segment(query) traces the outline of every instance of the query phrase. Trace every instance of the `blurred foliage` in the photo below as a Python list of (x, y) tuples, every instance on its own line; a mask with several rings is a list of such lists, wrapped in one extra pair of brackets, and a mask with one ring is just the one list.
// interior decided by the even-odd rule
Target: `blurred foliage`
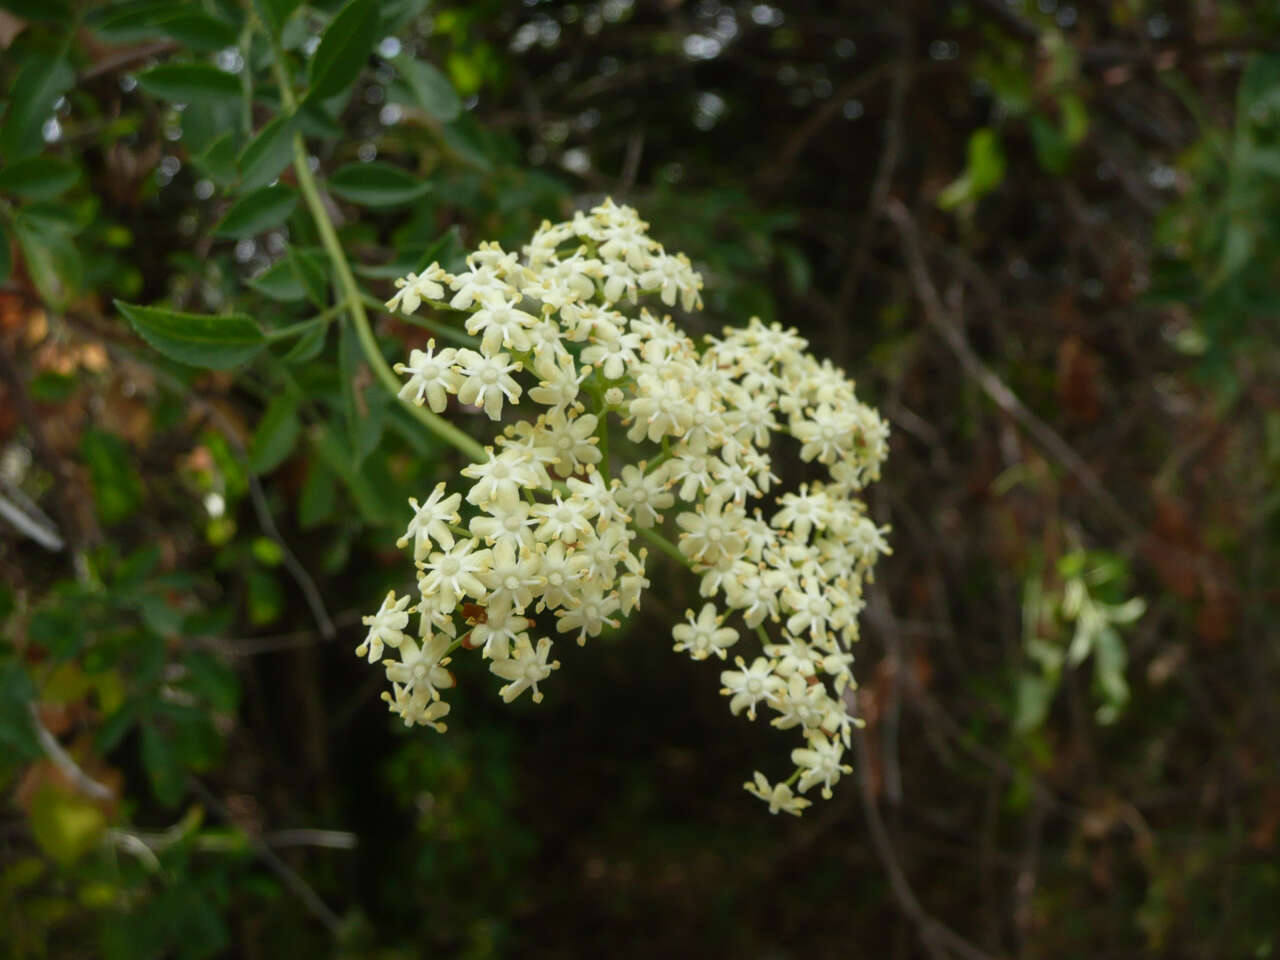
[[(989, 956), (1267, 957), (1280, 948), (1280, 715), (1275, 583), (1280, 582), (1280, 57), (1274, 4), (975, 0), (946, 4), (652, 2), (76, 2), (0, 0), (0, 787), (0, 942), (12, 957), (445, 956), (938, 956), (920, 909)], [(353, 656), (361, 615), (404, 574), (393, 546), (406, 503), (460, 466), (375, 381), (292, 164), (298, 134), (388, 358), (425, 343), (432, 329), (379, 311), (393, 278), (490, 237), (514, 245), (536, 225), (610, 194), (637, 206), (669, 248), (689, 251), (708, 280), (700, 333), (754, 314), (797, 326), (893, 420), (895, 447), (874, 512), (896, 532), (870, 603), (858, 668), (867, 732), (857, 764), (868, 798), (885, 813), (886, 856), (850, 783), (822, 815), (797, 823), (771, 821), (736, 788), (773, 730), (732, 726), (708, 674), (671, 657), (665, 636), (691, 598), (686, 584), (657, 582), (644, 623), (565, 659), (558, 691), (539, 707), (496, 704), (468, 674), (446, 736), (394, 729)], [(1094, 486), (961, 362), (956, 336), (1011, 396), (1078, 455)], [(912, 235), (949, 334), (927, 319), (931, 290), (911, 271)], [(908, 877), (916, 909), (889, 877)]]

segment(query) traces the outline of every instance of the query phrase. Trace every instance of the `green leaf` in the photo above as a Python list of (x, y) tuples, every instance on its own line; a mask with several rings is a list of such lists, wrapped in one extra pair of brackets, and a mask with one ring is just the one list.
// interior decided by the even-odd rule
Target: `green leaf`
[(202, 315), (179, 312), (163, 308), (132, 305), (116, 300), (115, 305), (130, 321), (139, 334), (154, 348), (169, 358), (185, 364), (213, 369), (227, 369), (247, 361), (264, 346), (265, 338), (255, 322), (246, 315)]
[(92, 802), (64, 788), (47, 783), (38, 790), (32, 800), (29, 822), (32, 834), (42, 849), (53, 859), (62, 865), (69, 865), (90, 852), (97, 844), (107, 824), (105, 814)]
[(248, 285), (253, 289), (273, 300), (280, 302), (300, 302), (306, 295), (300, 279), (292, 264), (286, 259), (282, 258), (262, 273), (248, 280)]
[(1066, 137), (1043, 115), (1036, 113), (1029, 118), (1029, 127), (1038, 162), (1046, 172), (1058, 175), (1065, 173), (1069, 169), (1072, 156), (1072, 147)]
[(266, 296), (279, 302), (296, 302), (308, 298), (322, 307), (327, 291), (327, 281), (322, 257), (314, 252), (290, 248), (282, 258), (262, 273), (247, 282), (251, 287)]
[(264, 187), (245, 195), (233, 204), (213, 232), (217, 237), (240, 238), (253, 236), (283, 223), (293, 212), (298, 200), (296, 191), (287, 185), (279, 184), (274, 186)]
[(320, 43), (310, 62), (308, 99), (327, 99), (344, 90), (356, 79), (377, 39), (378, 5), (370, 0), (351, 0), (337, 14), (323, 33)]
[(101, 522), (106, 526), (111, 526), (129, 518), (139, 509), (145, 497), (141, 480), (133, 464), (129, 450), (119, 438), (112, 434), (93, 428), (87, 428), (82, 435), (79, 450), (81, 459), (88, 467), (95, 508)]
[(165, 63), (139, 74), (137, 79), (142, 88), (156, 97), (174, 102), (215, 106), (239, 100), (242, 94), (239, 78), (210, 64), (202, 63)]
[(326, 321), (316, 324), (305, 332), (282, 358), (287, 364), (307, 364), (324, 350), (329, 325)]
[(275, 36), (279, 36), (285, 23), (300, 4), (301, 0), (253, 0), (254, 5), (263, 21)]
[(22, 19), (30, 21), (36, 21), (69, 22), (71, 15), (68, 3), (63, 0), (0, 0), (0, 9), (8, 10)]
[(224, 188), (234, 183), (239, 176), (236, 156), (234, 135), (228, 132), (223, 134), (210, 143), (206, 149), (192, 159), (193, 164), (218, 185)]
[(73, 294), (81, 285), (83, 277), (83, 266), (80, 254), (65, 232), (49, 221), (30, 215), (28, 210), (23, 210), (13, 223), (27, 270), (45, 303), (58, 307), (66, 306)]
[(300, 432), (296, 400), (284, 393), (275, 397), (268, 406), (253, 435), (249, 457), (249, 468), (253, 473), (261, 475), (271, 471), (287, 458), (294, 448)]
[(90, 14), (91, 26), (101, 39), (113, 45), (124, 45), (167, 36), (193, 50), (204, 52), (214, 52), (235, 44), (237, 40), (236, 28), (231, 24), (194, 8), (192, 4), (173, 2), (128, 4), (119, 10), (108, 8), (99, 15)]
[(445, 142), (461, 160), (483, 172), (490, 172), (493, 166), (490, 156), (491, 148), (485, 132), (470, 114), (462, 114), (455, 121), (444, 126), (442, 135)]
[(336, 509), (337, 490), (333, 474), (319, 458), (312, 458), (298, 502), (298, 522), (305, 529), (310, 529), (334, 517)]
[(462, 102), (448, 79), (431, 64), (401, 54), (391, 61), (407, 84), (408, 91), (412, 94), (412, 105), (417, 106), (442, 123), (452, 122), (462, 112)]
[(263, 127), (246, 146), (239, 158), (239, 166), (241, 173), (241, 189), (249, 191), (266, 186), (288, 166), (292, 159), (292, 137), (295, 126), (295, 118), (291, 115), (279, 115)]
[(36, 697), (35, 689), (24, 667), (15, 660), (0, 661), (0, 748), (0, 755), (8, 759), (33, 759), (41, 754), (28, 711), (28, 704)]
[(968, 164), (962, 175), (941, 192), (937, 201), (940, 208), (951, 209), (971, 203), (993, 190), (1003, 181), (1005, 173), (1005, 158), (1001, 142), (995, 131), (987, 126), (973, 132), (968, 143)]
[(65, 59), (35, 55), (29, 58), (14, 80), (9, 97), (9, 107), (0, 130), (0, 150), (4, 153), (7, 163), (12, 163), (39, 152), (43, 147), (43, 126), (52, 114), (54, 103), (74, 84), (74, 72)]
[(303, 250), (292, 246), (286, 253), (286, 258), (305, 289), (307, 297), (318, 307), (323, 308), (328, 304), (329, 282), (328, 268), (329, 262), (327, 255), (319, 249)]
[(142, 729), (142, 760), (157, 800), (167, 807), (176, 806), (181, 800), (184, 790), (184, 770), (173, 744), (154, 724), (146, 724)]
[(196, 51), (211, 53), (235, 45), (238, 39), (236, 29), (231, 24), (202, 12), (192, 10), (188, 10), (166, 19), (158, 27), (161, 34), (171, 37), (182, 45)]
[(416, 178), (400, 168), (379, 162), (349, 164), (342, 167), (333, 174), (328, 183), (330, 191), (351, 202), (370, 207), (384, 207), (404, 204), (424, 195), (429, 189), (429, 184)]
[(45, 156), (36, 156), (8, 165), (0, 170), (0, 192), (6, 192), (31, 200), (47, 200), (58, 196), (74, 185), (81, 173), (78, 166), (60, 158)]

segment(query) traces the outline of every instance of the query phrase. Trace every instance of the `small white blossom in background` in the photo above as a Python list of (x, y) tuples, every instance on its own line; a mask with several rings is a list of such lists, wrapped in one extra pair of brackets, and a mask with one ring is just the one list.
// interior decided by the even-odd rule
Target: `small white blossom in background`
[[(440, 414), (453, 402), (479, 407), (502, 428), (485, 459), (461, 470), (470, 487), (450, 493), (442, 482), (422, 503), (410, 499), (411, 518), (398, 546), (412, 547), (419, 597), (387, 596), (356, 653), (374, 662), (389, 648), (398, 655), (381, 660), (393, 689), (383, 697), (406, 724), (444, 729), (450, 656), (462, 648), (488, 660), (504, 700), (540, 699), (559, 661), (550, 658), (557, 637), (585, 644), (643, 603), (649, 552), (635, 542), (645, 536), (694, 573), (703, 606), (672, 627), (673, 648), (697, 660), (726, 657), (749, 643), (759, 649), (719, 675), (730, 710), (751, 720), (769, 710), (772, 725), (797, 733), (791, 776), (773, 783), (758, 771), (744, 787), (776, 812), (801, 813), (814, 787), (826, 798), (849, 765), (842, 762), (856, 721), (845, 711), (864, 582), (888, 547), (885, 529), (868, 519), (860, 491), (881, 475), (889, 429), (840, 369), (812, 357), (797, 332), (754, 319), (697, 345), (661, 309), (700, 310), (702, 281), (685, 254), (667, 254), (633, 209), (607, 201), (565, 223), (544, 223), (518, 254), (487, 242), (467, 258), (467, 270), (452, 275), (437, 263), (399, 280), (387, 308), (411, 314), (424, 307), (463, 312), (459, 326), (475, 338), (473, 347), (415, 350), (395, 369), (407, 378), (400, 396)], [(826, 476), (777, 495), (773, 457), (790, 455)], [(418, 615), (418, 638), (407, 633), (411, 613)]]

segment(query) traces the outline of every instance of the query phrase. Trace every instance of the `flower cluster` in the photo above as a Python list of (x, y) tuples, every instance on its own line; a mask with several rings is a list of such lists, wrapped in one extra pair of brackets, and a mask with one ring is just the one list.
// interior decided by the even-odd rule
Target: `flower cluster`
[[(720, 679), (734, 715), (770, 711), (773, 725), (799, 734), (791, 777), (772, 784), (759, 772), (744, 786), (776, 811), (799, 813), (814, 786), (825, 796), (849, 766), (842, 761), (855, 722), (844, 707), (864, 582), (880, 554), (888, 552), (884, 529), (868, 518), (859, 491), (878, 477), (887, 449), (887, 426), (875, 411), (857, 400), (852, 382), (832, 364), (814, 359), (796, 332), (755, 320), (697, 344), (655, 307), (700, 309), (702, 280), (685, 255), (665, 253), (633, 209), (607, 202), (564, 223), (542, 225), (519, 254), (483, 243), (455, 275), (435, 263), (400, 280), (387, 308), (413, 314), (424, 304), (459, 311), (474, 347), (415, 350), (396, 370), (406, 378), (401, 395), (440, 414), (455, 402), (481, 407), (502, 428), (483, 460), (463, 469), (470, 489), (450, 493), (442, 482), (421, 504), (415, 498), (401, 547), (412, 545), (418, 585), (415, 597), (388, 595), (356, 653), (383, 664), (392, 688), (383, 697), (405, 722), (444, 730), (450, 656), (460, 649), (480, 651), (509, 702), (528, 690), (535, 702), (555, 668), (552, 634), (572, 637), (581, 645), (636, 609), (648, 585), (645, 540), (683, 563), (698, 579), (701, 608), (673, 628), (674, 648), (698, 660), (737, 654), (746, 635), (759, 639), (755, 656), (734, 655)], [(786, 435), (820, 479), (781, 494), (774, 469), (775, 439)]]

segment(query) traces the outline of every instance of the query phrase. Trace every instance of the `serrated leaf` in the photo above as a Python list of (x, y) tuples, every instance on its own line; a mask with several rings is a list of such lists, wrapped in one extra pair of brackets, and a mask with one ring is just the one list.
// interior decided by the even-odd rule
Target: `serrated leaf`
[(185, 364), (213, 369), (226, 369), (247, 361), (265, 346), (265, 338), (255, 322), (246, 315), (203, 315), (184, 313), (163, 308), (132, 305), (116, 300), (115, 305), (130, 321), (135, 329), (150, 345), (169, 358)]
[(429, 184), (416, 178), (400, 168), (380, 162), (347, 164), (334, 173), (327, 183), (331, 191), (344, 199), (364, 206), (377, 207), (394, 206), (407, 203), (424, 195), (429, 189)]
[(47, 200), (58, 196), (75, 184), (81, 174), (78, 166), (60, 158), (45, 156), (36, 156), (10, 164), (0, 170), (0, 192), (10, 193), (30, 200)]
[(137, 80), (143, 89), (155, 96), (173, 102), (215, 106), (238, 100), (242, 94), (239, 78), (210, 64), (202, 63), (165, 63), (137, 75)]
[(310, 62), (308, 99), (328, 99), (345, 89), (356, 79), (377, 39), (378, 7), (372, 0), (351, 0), (336, 15), (323, 33), (320, 43)]
[(234, 203), (213, 231), (214, 236), (238, 239), (255, 235), (282, 224), (293, 211), (297, 203), (297, 192), (287, 185), (280, 184), (261, 188), (242, 197)]
[(273, 119), (260, 130), (247, 145), (238, 160), (241, 176), (241, 189), (248, 191), (255, 190), (270, 184), (292, 161), (292, 139), (296, 119), (291, 115), (280, 115)]
[(253, 473), (261, 475), (271, 471), (287, 458), (292, 451), (300, 432), (296, 400), (283, 394), (274, 398), (268, 406), (253, 435), (249, 458), (249, 468)]
[(12, 163), (39, 152), (43, 146), (43, 125), (52, 114), (54, 102), (74, 84), (74, 72), (65, 59), (36, 55), (29, 58), (14, 80), (9, 96), (9, 106), (0, 129), (0, 150), (4, 153), (7, 163)]
[(462, 112), (462, 102), (447, 77), (429, 63), (401, 55), (391, 61), (405, 81), (412, 98), (412, 105), (419, 107), (444, 124), (452, 121)]

